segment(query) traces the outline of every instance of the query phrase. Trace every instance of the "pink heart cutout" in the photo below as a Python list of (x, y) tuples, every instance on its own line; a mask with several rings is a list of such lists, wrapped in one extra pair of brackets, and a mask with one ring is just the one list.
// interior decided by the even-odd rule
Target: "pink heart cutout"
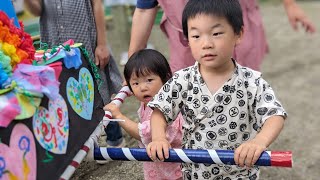
[(37, 168), (36, 153), (36, 148), (33, 135), (29, 128), (23, 124), (16, 124), (11, 133), (10, 142), (10, 147), (5, 144), (0, 144), (0, 178), (5, 180), (10, 179), (36, 179)]

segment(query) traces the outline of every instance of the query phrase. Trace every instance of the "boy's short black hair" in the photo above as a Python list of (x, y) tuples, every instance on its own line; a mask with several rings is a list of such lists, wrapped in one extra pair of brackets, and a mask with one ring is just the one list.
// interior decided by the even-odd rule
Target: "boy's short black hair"
[(169, 65), (165, 57), (159, 52), (155, 50), (151, 49), (144, 49), (138, 51), (131, 56), (126, 64), (124, 68), (124, 76), (128, 86), (132, 92), (132, 90), (129, 82), (132, 75), (134, 74), (138, 77), (142, 75), (154, 74), (159, 76), (161, 79), (163, 84), (167, 82), (172, 76), (172, 73)]
[(186, 38), (188, 38), (188, 28), (187, 21), (192, 18), (196, 17), (196, 16), (201, 14), (210, 15), (221, 17), (225, 17), (226, 19), (232, 27), (235, 33), (238, 34), (240, 33), (243, 26), (242, 12), (239, 0), (189, 0), (186, 5), (183, 12), (182, 19), (182, 24), (183, 32)]

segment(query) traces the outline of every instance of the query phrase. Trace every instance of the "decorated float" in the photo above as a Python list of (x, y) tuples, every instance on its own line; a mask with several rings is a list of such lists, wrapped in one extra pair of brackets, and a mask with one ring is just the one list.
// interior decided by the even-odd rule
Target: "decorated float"
[(65, 170), (67, 166), (71, 164), (73, 159), (104, 116), (103, 103), (99, 94), (95, 78), (99, 78), (96, 67), (81, 44), (75, 43), (71, 40), (48, 50), (44, 44), (40, 50), (35, 50), (30, 35), (24, 32), (23, 24), (15, 25), (13, 20), (4, 11), (0, 11), (0, 140), (0, 179), (59, 179)]

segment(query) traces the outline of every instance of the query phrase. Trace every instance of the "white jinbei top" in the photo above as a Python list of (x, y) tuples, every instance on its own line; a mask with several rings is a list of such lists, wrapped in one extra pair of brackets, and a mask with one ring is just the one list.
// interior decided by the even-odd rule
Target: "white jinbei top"
[[(260, 73), (249, 68), (243, 67), (234, 61), (236, 67), (232, 76), (229, 80), (224, 83), (216, 93), (211, 94), (200, 74), (197, 61), (193, 66), (181, 70), (175, 73), (173, 77), (165, 84), (148, 106), (153, 108), (155, 107), (159, 109), (163, 112), (167, 122), (172, 123), (180, 111), (183, 115), (185, 122), (183, 125), (184, 132), (183, 141), (183, 148), (194, 149), (215, 149), (234, 150), (244, 142), (254, 138), (260, 130), (267, 118), (276, 115), (287, 117), (286, 112), (276, 97), (274, 92), (269, 84), (262, 78)], [(259, 176), (259, 167), (248, 169), (229, 165), (220, 165), (190, 164), (184, 163), (183, 166), (184, 179), (213, 179), (213, 177), (220, 179), (226, 179), (244, 178), (257, 179)]]

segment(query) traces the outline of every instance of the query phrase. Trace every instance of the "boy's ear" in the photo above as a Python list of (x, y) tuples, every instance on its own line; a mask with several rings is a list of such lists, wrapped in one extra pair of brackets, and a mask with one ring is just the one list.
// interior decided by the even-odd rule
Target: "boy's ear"
[(240, 31), (238, 35), (237, 34), (238, 38), (236, 42), (236, 45), (240, 44), (241, 41), (243, 37), (244, 31), (244, 27), (242, 26)]

